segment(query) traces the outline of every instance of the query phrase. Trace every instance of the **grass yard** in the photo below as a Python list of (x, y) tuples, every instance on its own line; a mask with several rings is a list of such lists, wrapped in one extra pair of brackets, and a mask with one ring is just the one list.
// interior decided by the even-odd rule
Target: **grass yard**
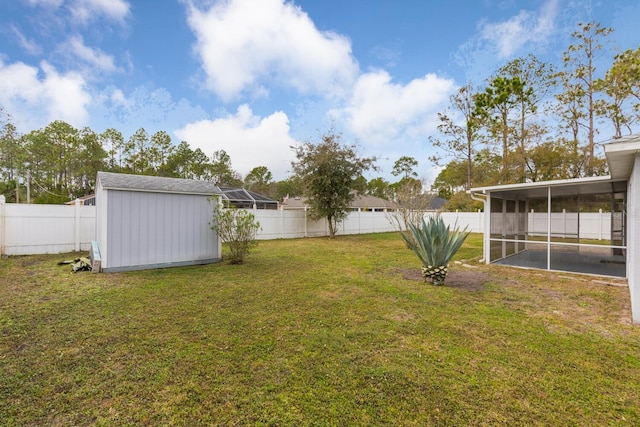
[(324, 239), (262, 241), (241, 267), (224, 264), (113, 274), (70, 273), (70, 267), (55, 265), (74, 254), (18, 257), (0, 260), (0, 424), (4, 426), (247, 425), (542, 425), (640, 425), (640, 326), (630, 325), (629, 289), (589, 277), (477, 265), (481, 252), (481, 236), (473, 234), (457, 256), (475, 267), (454, 264), (452, 271), (472, 271), (484, 282), (480, 287), (434, 286), (407, 279), (403, 272), (420, 267), (417, 259), (394, 233)]

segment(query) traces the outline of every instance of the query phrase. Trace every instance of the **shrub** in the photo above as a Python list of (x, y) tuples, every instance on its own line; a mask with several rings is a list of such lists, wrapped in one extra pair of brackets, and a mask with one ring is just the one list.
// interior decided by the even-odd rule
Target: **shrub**
[(429, 217), (428, 221), (422, 220), (421, 228), (413, 224), (408, 224), (409, 231), (400, 233), (407, 244), (421, 260), (423, 266), (422, 273), (426, 280), (436, 285), (440, 285), (444, 283), (448, 271), (449, 263), (470, 233), (465, 229), (461, 232), (457, 227), (452, 231), (444, 222), (440, 216)]
[(214, 230), (222, 241), (228, 243), (230, 251), (230, 256), (229, 260), (231, 264), (242, 264), (251, 247), (257, 245), (256, 234), (260, 229), (260, 225), (251, 211), (232, 207), (224, 208), (215, 200), (213, 219), (210, 225), (212, 230)]

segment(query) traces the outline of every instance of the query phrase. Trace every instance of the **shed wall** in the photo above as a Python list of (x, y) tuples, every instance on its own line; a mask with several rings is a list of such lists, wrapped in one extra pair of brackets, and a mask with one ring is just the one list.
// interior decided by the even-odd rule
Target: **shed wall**
[(208, 226), (212, 216), (212, 208), (206, 196), (196, 195), (131, 191), (107, 190), (107, 252), (105, 270), (109, 271), (160, 266), (210, 262), (220, 258), (217, 236)]
[(640, 154), (636, 154), (633, 169), (628, 182), (627, 221), (627, 275), (629, 287), (633, 321), (635, 323), (640, 323)]

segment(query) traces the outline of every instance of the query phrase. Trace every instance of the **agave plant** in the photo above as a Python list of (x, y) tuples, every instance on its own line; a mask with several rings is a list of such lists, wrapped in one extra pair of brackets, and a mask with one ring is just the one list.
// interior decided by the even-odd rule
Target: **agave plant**
[(456, 226), (453, 231), (446, 225), (441, 217), (429, 217), (427, 222), (423, 217), (421, 227), (419, 227), (414, 224), (409, 224), (408, 231), (400, 233), (408, 246), (414, 251), (421, 261), (423, 266), (422, 273), (426, 281), (428, 281), (436, 285), (440, 285), (444, 283), (448, 270), (448, 264), (464, 242), (469, 233), (466, 228), (461, 231)]

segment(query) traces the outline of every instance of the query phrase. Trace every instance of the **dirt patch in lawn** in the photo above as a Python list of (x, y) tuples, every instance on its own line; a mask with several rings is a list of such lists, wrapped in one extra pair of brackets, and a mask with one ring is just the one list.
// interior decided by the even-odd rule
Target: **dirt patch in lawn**
[[(471, 291), (479, 291), (484, 289), (485, 283), (489, 281), (489, 276), (483, 272), (475, 270), (450, 270), (447, 275), (444, 286), (456, 288)], [(405, 280), (424, 281), (421, 270), (416, 268), (417, 269), (402, 269), (400, 270)]]

